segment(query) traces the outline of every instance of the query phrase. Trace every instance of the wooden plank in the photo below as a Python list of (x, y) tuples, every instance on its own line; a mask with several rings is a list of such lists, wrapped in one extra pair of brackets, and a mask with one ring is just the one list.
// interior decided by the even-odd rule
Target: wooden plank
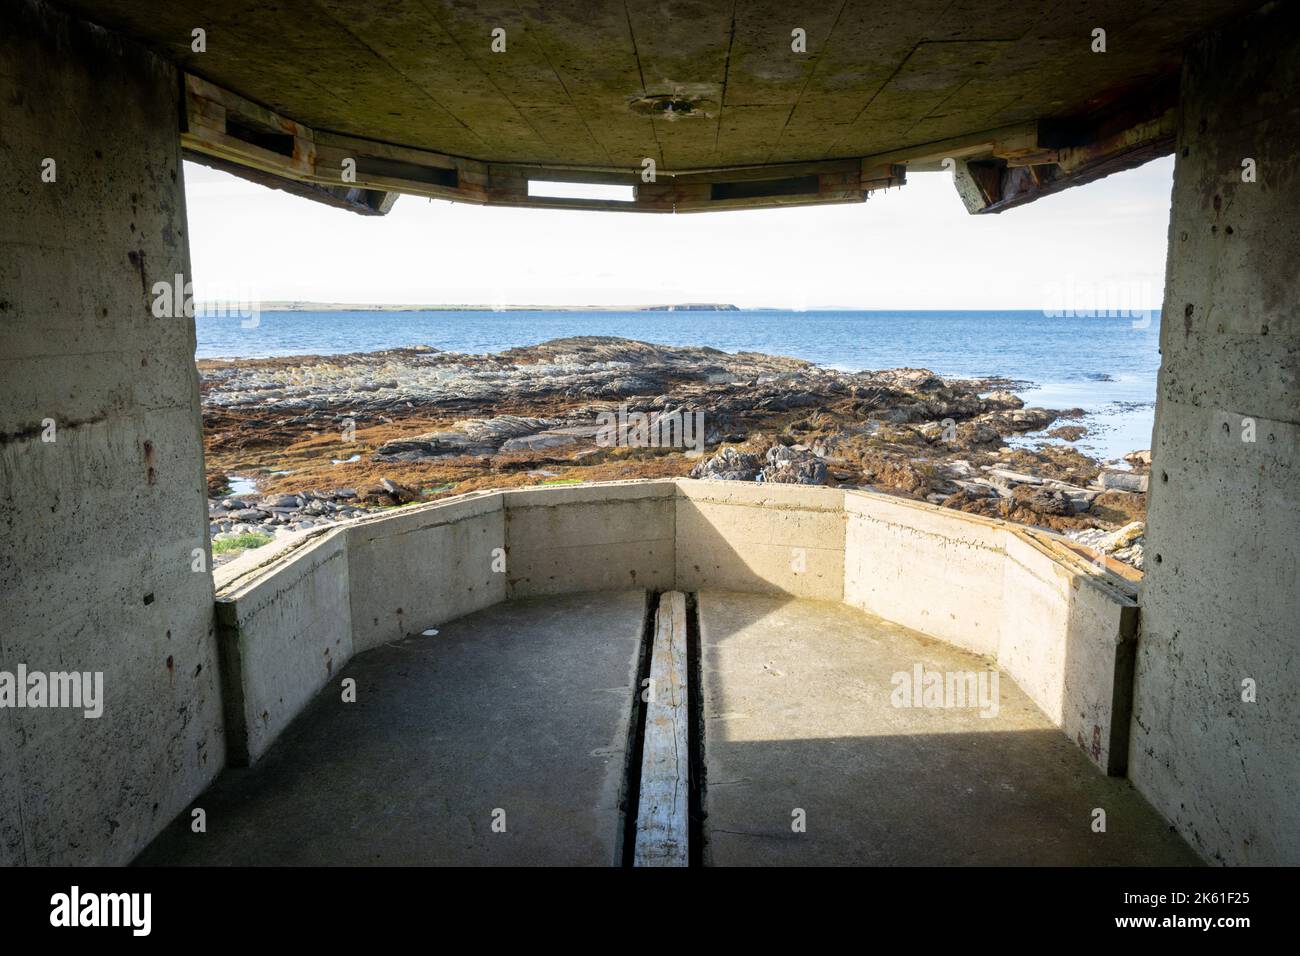
[(282, 176), (256, 168), (245, 163), (226, 160), (210, 152), (201, 152), (184, 149), (183, 156), (188, 160), (221, 170), (267, 187), (287, 192), (293, 195), (364, 215), (386, 215), (397, 198), (396, 192), (380, 192), (354, 187), (328, 186)]
[(314, 135), (319, 154), (332, 156), (341, 155), (355, 156), (362, 154), (380, 158), (401, 161), (438, 168), (451, 169), (457, 167), (457, 159), (444, 154), (328, 132), (318, 132)]
[(689, 776), (688, 703), (685, 594), (674, 591), (662, 594), (656, 618), (650, 670), (653, 692), (647, 702), (645, 731), (633, 866), (687, 866), (689, 862)]
[[(292, 178), (302, 178), (311, 173), (315, 160), (313, 135), (311, 130), (191, 74), (185, 74), (186, 123), (180, 138), (184, 148), (265, 172)], [(231, 134), (231, 123), (241, 123), (251, 129), (293, 140), (292, 156), (277, 152)]]

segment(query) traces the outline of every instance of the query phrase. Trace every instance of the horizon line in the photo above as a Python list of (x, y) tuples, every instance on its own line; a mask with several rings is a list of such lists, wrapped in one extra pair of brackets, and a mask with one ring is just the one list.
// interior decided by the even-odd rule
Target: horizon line
[[(1160, 313), (1164, 303), (1153, 306), (1134, 306), (1126, 304), (1120, 309), (1103, 307), (1079, 309), (1046, 306), (952, 307), (893, 307), (838, 305), (799, 307), (777, 306), (739, 306), (732, 303), (694, 302), (605, 305), (600, 304), (452, 303), (348, 303), (301, 300), (270, 300), (262, 303), (246, 302), (236, 304), (240, 306), (256, 306), (259, 312), (365, 311), (384, 312), (500, 312), (509, 311), (600, 312), (662, 312), (679, 311), (702, 312), (868, 312), (931, 313), (954, 312), (981, 313), (1017, 312), (1057, 313), (1059, 317), (1127, 317), (1136, 312)], [(219, 300), (211, 302), (194, 301), (195, 316), (211, 317), (210, 312), (235, 315), (244, 313), (231, 307), (237, 303)]]

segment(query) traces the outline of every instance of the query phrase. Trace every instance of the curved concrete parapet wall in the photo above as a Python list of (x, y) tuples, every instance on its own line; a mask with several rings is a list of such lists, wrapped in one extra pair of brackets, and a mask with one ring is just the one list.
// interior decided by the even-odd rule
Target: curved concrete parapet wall
[(492, 572), (494, 549), (503, 549), (505, 517), (501, 494), (477, 493), (447, 500), (440, 504), (405, 509), (362, 519), (346, 526), (351, 599), (350, 618), (355, 652), (364, 651), (491, 605), (506, 599), (504, 574)]
[(1127, 761), (1128, 724), (1131, 708), (1133, 650), (1137, 632), (1137, 600), (1132, 585), (1083, 559), (1055, 535), (1035, 529), (878, 494), (846, 491), (845, 602), (996, 661), (1055, 723), (1082, 747), (1098, 766), (1113, 774), (1123, 774)]
[(246, 555), (217, 573), (218, 613), (232, 759), (253, 762), (350, 656), (510, 598), (601, 590), (733, 590), (843, 602), (992, 659), (1106, 772), (1122, 773), (1125, 765), (1137, 603), (1130, 585), (1088, 562), (1049, 533), (875, 493), (815, 487), (676, 479), (476, 493), (372, 517)]
[(881, 495), (846, 492), (846, 549), (845, 602), (980, 655), (997, 656), (1003, 612), (1003, 576), (1006, 564), (1006, 523)]
[(1004, 533), (1005, 554), (997, 661), (1038, 706), (1082, 748), (1099, 767), (1116, 776), (1126, 772), (1133, 687), (1133, 666), (1138, 630), (1138, 604), (1133, 586), (1100, 572), (1062, 544), (1055, 536), (1008, 524)]
[(354, 652), (353, 630), (349, 615), (351, 593), (347, 528), (334, 528), (320, 536), (298, 536), (283, 545), (285, 551), (277, 561), (254, 561), (255, 551), (218, 571), (216, 615), (229, 760), (240, 765), (256, 759)]
[(828, 488), (793, 485), (683, 479), (677, 482), (676, 589), (686, 591), (707, 589), (789, 594), (796, 597), (834, 601), (844, 599), (845, 539), (845, 492)]
[(671, 481), (635, 481), (508, 491), (499, 493), (505, 515), (505, 546), (508, 562), (504, 576), (507, 598), (540, 595), (635, 588), (671, 590), (674, 580), (676, 485)]

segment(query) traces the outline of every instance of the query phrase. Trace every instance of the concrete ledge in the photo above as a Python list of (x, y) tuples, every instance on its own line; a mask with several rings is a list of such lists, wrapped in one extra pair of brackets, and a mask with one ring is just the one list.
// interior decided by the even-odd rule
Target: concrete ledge
[(253, 761), (347, 657), (512, 598), (634, 588), (691, 592), (716, 589), (842, 602), (997, 662), (1043, 712), (1107, 773), (1122, 774), (1126, 760), (1137, 605), (1132, 586), (1079, 556), (1050, 533), (876, 493), (815, 487), (674, 479), (483, 492), (361, 519), (327, 533), (289, 539), (268, 557), (251, 555), (223, 570), (219, 606), (233, 752)]
[(511, 489), (487, 494), (499, 494), (506, 498), (511, 509), (518, 510), (533, 507), (623, 501), (627, 502), (648, 499), (671, 499), (675, 497), (675, 486), (672, 480), (639, 479), (635, 480), (600, 482)]
[(262, 547), (247, 551), (213, 571), (214, 586), (217, 593), (231, 593), (246, 586), (264, 574), (274, 574), (292, 552), (321, 537), (326, 531), (319, 529), (282, 535)]

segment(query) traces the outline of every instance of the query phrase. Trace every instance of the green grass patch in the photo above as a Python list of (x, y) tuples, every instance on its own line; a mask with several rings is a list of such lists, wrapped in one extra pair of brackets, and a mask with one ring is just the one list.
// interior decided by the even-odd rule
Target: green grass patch
[(583, 483), (582, 479), (578, 479), (554, 479), (541, 482), (542, 485), (571, 485)]
[(258, 533), (245, 533), (232, 538), (212, 542), (212, 551), (216, 554), (221, 554), (250, 549), (257, 548), (269, 543), (273, 540), (272, 536)]

